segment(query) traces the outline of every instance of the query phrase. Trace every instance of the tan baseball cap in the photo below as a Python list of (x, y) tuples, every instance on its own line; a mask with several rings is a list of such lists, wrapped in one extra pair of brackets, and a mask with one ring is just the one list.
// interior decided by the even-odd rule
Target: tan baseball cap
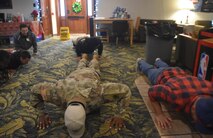
[(86, 113), (84, 108), (81, 103), (77, 103), (73, 104), (70, 104), (67, 108), (64, 115), (65, 125), (67, 127), (69, 134), (72, 138), (81, 138), (79, 137), (83, 136), (85, 129), (85, 125)]

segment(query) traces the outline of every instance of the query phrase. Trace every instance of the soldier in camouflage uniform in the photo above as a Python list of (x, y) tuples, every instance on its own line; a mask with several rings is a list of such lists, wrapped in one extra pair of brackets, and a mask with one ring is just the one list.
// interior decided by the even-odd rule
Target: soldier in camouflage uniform
[[(128, 108), (131, 95), (131, 92), (128, 86), (118, 83), (105, 83), (101, 84), (100, 79), (100, 71), (99, 66), (98, 55), (94, 55), (90, 63), (88, 63), (86, 54), (83, 54), (78, 66), (77, 69), (64, 79), (60, 80), (55, 83), (48, 83), (46, 82), (35, 85), (32, 89), (34, 96), (39, 94), (45, 102), (49, 102), (53, 103), (57, 105), (66, 105), (66, 110), (72, 105), (80, 104), (84, 107), (86, 114), (100, 106), (104, 103), (113, 103), (113, 109), (115, 109), (111, 118), (111, 122), (110, 126), (116, 129), (120, 129), (125, 125), (123, 120), (126, 113), (126, 109)], [(49, 117), (47, 113), (42, 113), (39, 119), (39, 123), (38, 127), (41, 129), (48, 127), (51, 122)], [(31, 101), (34, 106), (38, 105), (38, 100), (36, 103), (35, 99)], [(65, 112), (65, 126), (66, 124), (66, 111)], [(71, 136), (70, 132), (68, 127), (68, 131)]]

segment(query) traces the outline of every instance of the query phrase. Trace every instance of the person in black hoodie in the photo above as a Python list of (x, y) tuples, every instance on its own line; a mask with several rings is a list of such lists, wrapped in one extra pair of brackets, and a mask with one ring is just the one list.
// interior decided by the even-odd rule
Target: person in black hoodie
[(37, 46), (36, 37), (34, 33), (29, 30), (29, 27), (25, 24), (20, 24), (20, 29), (14, 36), (15, 51), (16, 50), (27, 50), (31, 48), (33, 45), (33, 53), (36, 54), (37, 52)]
[(101, 38), (93, 37), (79, 37), (81, 38), (77, 38), (77, 40), (73, 41), (73, 45), (75, 49), (78, 59), (81, 59), (82, 54), (84, 53), (90, 55), (92, 55), (97, 48), (98, 50), (99, 59), (101, 57), (103, 50), (103, 44), (101, 40), (99, 39)]
[(7, 67), (8, 67), (10, 55), (7, 51), (1, 50), (0, 51), (0, 85), (4, 84), (9, 78)]
[(8, 66), (8, 70), (12, 71), (10, 70), (14, 71), (16, 70), (22, 65), (28, 64), (29, 60), (30, 62), (31, 56), (29, 52), (24, 50), (25, 51), (17, 51), (11, 54), (10, 57), (10, 61)]

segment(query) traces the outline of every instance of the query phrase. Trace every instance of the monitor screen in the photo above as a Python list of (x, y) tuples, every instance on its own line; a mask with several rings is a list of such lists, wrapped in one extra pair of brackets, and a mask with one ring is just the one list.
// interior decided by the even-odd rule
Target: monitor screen
[(12, 9), (12, 0), (0, 0), (0, 9)]
[(0, 22), (4, 22), (5, 20), (5, 14), (4, 13), (0, 13)]
[(213, 0), (197, 0), (197, 2), (194, 2), (194, 10), (192, 11), (203, 12), (213, 12)]

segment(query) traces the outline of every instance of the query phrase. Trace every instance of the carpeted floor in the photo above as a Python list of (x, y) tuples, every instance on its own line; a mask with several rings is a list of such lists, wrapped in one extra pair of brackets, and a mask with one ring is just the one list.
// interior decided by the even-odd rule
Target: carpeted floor
[[(54, 82), (59, 79), (63, 78), (76, 68), (77, 64), (75, 52), (73, 50), (71, 41), (61, 41), (57, 38), (51, 38), (38, 43), (38, 55), (34, 56), (29, 64), (19, 69), (13, 78), (0, 88), (0, 137), (25, 137), (32, 138), (36, 137), (53, 138), (65, 138), (69, 136), (64, 125), (63, 116), (64, 111), (61, 108), (51, 104), (48, 105), (48, 109), (53, 122), (49, 128), (44, 130), (37, 130), (36, 125), (38, 114), (36, 110), (30, 105), (30, 88), (39, 82), (47, 81), (50, 82)], [(88, 138), (93, 138), (97, 137), (106, 138), (116, 138), (120, 137), (131, 138), (155, 138), (159, 137), (158, 133), (142, 99), (134, 83), (135, 78), (139, 75), (135, 71), (135, 62), (138, 57), (144, 57), (144, 49), (142, 44), (136, 44), (132, 47), (126, 44), (121, 44), (118, 46), (112, 46), (105, 43), (104, 48), (103, 56), (101, 60), (101, 76), (103, 82), (120, 82), (126, 84), (131, 88), (132, 95), (129, 114), (132, 116), (127, 120), (125, 120), (126, 127), (117, 133), (113, 132), (105, 133), (107, 128), (106, 128), (104, 123), (106, 119), (103, 113), (108, 113), (103, 111), (105, 108), (99, 112), (94, 113), (87, 115), (86, 131), (83, 137)]]

